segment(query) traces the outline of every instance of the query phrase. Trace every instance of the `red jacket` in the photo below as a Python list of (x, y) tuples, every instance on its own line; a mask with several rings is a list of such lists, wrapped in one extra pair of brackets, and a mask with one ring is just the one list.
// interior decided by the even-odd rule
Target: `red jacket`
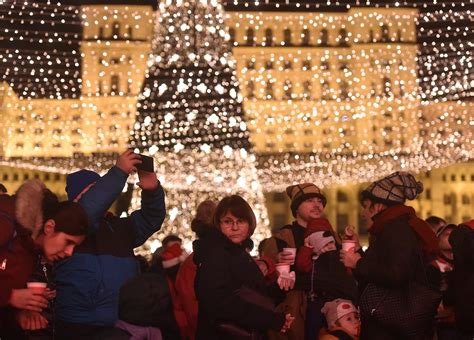
[(33, 270), (41, 250), (35, 244), (28, 231), (14, 221), (15, 215), (15, 196), (4, 195), (0, 195), (0, 307), (5, 307), (8, 303), (12, 289), (21, 289), (26, 288), (26, 284)]
[(298, 271), (308, 273), (312, 271), (313, 265), (312, 257), (313, 255), (313, 249), (305, 246), (301, 246), (298, 250), (295, 261), (295, 264)]
[(197, 267), (193, 261), (194, 253), (191, 253), (181, 265), (176, 278), (176, 291), (178, 295), (185, 314), (187, 319), (188, 334), (189, 334), (191, 340), (194, 340), (197, 328), (198, 310), (198, 303), (194, 288), (194, 284), (197, 268)]

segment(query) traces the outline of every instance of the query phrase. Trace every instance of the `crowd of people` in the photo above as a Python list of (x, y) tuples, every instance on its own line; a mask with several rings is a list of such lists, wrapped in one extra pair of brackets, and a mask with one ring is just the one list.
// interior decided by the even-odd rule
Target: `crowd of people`
[[(370, 184), (360, 195), (361, 213), (368, 225), (369, 245), (363, 248), (354, 227), (347, 226), (340, 235), (323, 215), (327, 200), (320, 188), (310, 182), (287, 186), (286, 192), (291, 201), (292, 223), (275, 229), (271, 237), (260, 242), (257, 256), (252, 256), (254, 245), (251, 237), (257, 225), (255, 214), (246, 200), (238, 195), (225, 196), (219, 201), (205, 200), (198, 205), (190, 227), (196, 235), (191, 255), (184, 250), (181, 239), (175, 235), (166, 235), (150, 261), (134, 255), (134, 250), (160, 229), (166, 214), (164, 191), (154, 173), (136, 169), (141, 162), (140, 155), (127, 151), (118, 157), (115, 165), (103, 176), (87, 169), (68, 174), (66, 181), (67, 201), (62, 202), (38, 180), (26, 181), (14, 195), (9, 195), (1, 184), (0, 205), (0, 339), (106, 339), (263, 340), (400, 339), (474, 340), (474, 220), (456, 226), (434, 216), (422, 221), (405, 202), (416, 198), (424, 188), (410, 173), (396, 172)], [(129, 175), (137, 171), (141, 190), (141, 208), (121, 219), (107, 211), (123, 189)]]

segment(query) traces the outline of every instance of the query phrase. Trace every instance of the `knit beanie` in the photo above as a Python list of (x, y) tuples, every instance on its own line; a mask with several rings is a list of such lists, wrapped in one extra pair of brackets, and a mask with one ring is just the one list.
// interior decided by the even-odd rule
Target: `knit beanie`
[(66, 180), (66, 190), (69, 200), (73, 200), (89, 185), (97, 181), (101, 176), (94, 171), (86, 170), (80, 170), (78, 171), (67, 175)]
[(416, 198), (423, 190), (423, 186), (421, 182), (416, 181), (414, 176), (406, 172), (400, 172), (400, 171), (392, 174), (370, 184), (366, 189), (362, 191), (360, 198), (362, 202), (365, 199), (369, 199), (373, 201), (383, 203), (388, 205), (403, 204), (407, 199), (412, 200)]
[(324, 207), (326, 204), (326, 198), (322, 193), (319, 187), (311, 183), (303, 183), (301, 184), (293, 185), (286, 187), (286, 192), (291, 200), (291, 208), (293, 216), (296, 217), (296, 212), (300, 204), (306, 200), (315, 197), (317, 197), (321, 199)]
[(313, 251), (317, 256), (321, 255), (321, 251), (327, 244), (331, 242), (335, 242), (335, 240), (330, 231), (319, 231), (315, 232), (308, 236), (310, 245), (313, 249)]
[(357, 309), (350, 300), (340, 299), (336, 299), (325, 303), (321, 311), (325, 316), (329, 329), (334, 328), (336, 321), (346, 315), (354, 312), (358, 314), (358, 310)]

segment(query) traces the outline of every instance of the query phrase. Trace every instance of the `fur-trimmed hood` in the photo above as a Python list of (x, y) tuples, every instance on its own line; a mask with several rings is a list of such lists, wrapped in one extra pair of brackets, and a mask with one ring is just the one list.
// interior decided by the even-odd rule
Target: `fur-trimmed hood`
[(41, 230), (43, 223), (43, 203), (46, 187), (40, 180), (28, 180), (18, 190), (16, 195), (15, 210), (15, 219), (19, 224), (32, 233), (32, 237), (35, 238)]

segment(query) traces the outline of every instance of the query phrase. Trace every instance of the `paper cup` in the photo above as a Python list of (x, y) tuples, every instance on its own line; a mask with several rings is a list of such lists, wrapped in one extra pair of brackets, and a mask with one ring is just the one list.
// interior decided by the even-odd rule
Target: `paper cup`
[(353, 249), (353, 251), (355, 251), (356, 243), (354, 240), (343, 240), (342, 243), (342, 250), (346, 251), (350, 251), (348, 250)]
[(28, 288), (40, 293), (44, 292), (45, 291), (47, 287), (47, 283), (45, 282), (28, 282), (27, 285)]
[(292, 259), (291, 264), (294, 264), (296, 256), (296, 253), (297, 249), (295, 248), (283, 248), (283, 252), (287, 253), (291, 253), (292, 257)]
[(290, 271), (290, 265), (285, 263), (279, 263), (277, 264), (276, 265), (276, 270), (281, 274), (285, 273), (289, 273)]

